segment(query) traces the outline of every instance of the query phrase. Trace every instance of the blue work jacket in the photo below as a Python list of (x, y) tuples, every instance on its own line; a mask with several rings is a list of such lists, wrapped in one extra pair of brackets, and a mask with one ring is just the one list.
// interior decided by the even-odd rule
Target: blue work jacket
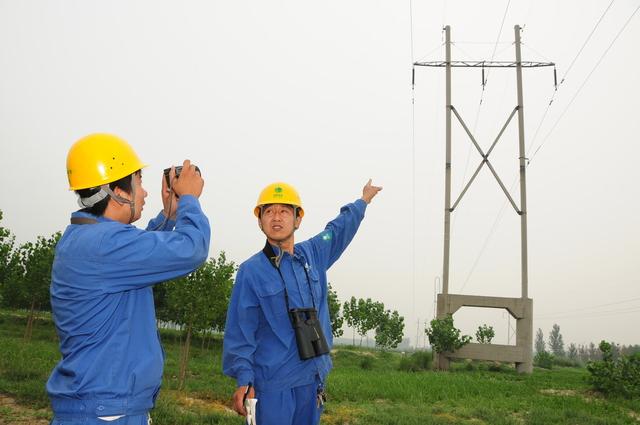
[(141, 414), (152, 408), (161, 384), (164, 357), (157, 331), (152, 285), (185, 275), (196, 269), (209, 255), (210, 226), (197, 198), (186, 194), (180, 198), (175, 221), (169, 221), (160, 229), (164, 219), (162, 214), (151, 220), (147, 228), (159, 231), (144, 230), (103, 217), (96, 217), (86, 213), (74, 212), (71, 217), (94, 218), (98, 223), (84, 225), (72, 224), (67, 227), (56, 247), (50, 292), (53, 317), (59, 338), (62, 358), (53, 371), (46, 386), (55, 414), (80, 414), (100, 416)]
[[(333, 340), (327, 300), (327, 282), (326, 271), (339, 257), (354, 237), (363, 218), (367, 204), (361, 199), (342, 207), (339, 216), (327, 224), (324, 231), (308, 240), (295, 244), (293, 256), (285, 252), (280, 263), (282, 278), (263, 252), (259, 252), (240, 265), (231, 297), (224, 334), (223, 357), (223, 372), (236, 379), (238, 387), (252, 383), (258, 391), (277, 391), (313, 383), (318, 375), (323, 382), (332, 366), (330, 355), (326, 354), (306, 360), (301, 360), (298, 353), (294, 332), (285, 301), (283, 279), (286, 284), (290, 308), (312, 307), (315, 302), (322, 329), (330, 348)], [(278, 247), (272, 247), (277, 254)]]

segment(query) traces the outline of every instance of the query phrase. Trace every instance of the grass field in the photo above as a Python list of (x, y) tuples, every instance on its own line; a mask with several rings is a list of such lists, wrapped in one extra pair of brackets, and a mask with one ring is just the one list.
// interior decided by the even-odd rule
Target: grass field
[[(640, 424), (640, 400), (607, 399), (592, 391), (586, 381), (587, 372), (583, 369), (561, 368), (549, 371), (537, 369), (529, 376), (518, 375), (512, 368), (502, 367), (492, 372), (483, 364), (460, 363), (450, 372), (406, 372), (397, 370), (403, 355), (399, 353), (384, 353), (350, 347), (337, 347), (333, 354), (335, 367), (328, 382), (329, 399), (322, 420), (322, 424), (378, 424), (382, 425), (447, 424)], [(40, 319), (36, 324), (31, 342), (25, 343), (22, 339), (26, 320), (20, 313), (0, 310), (0, 424), (46, 424), (51, 415), (43, 385), (59, 357), (55, 332), (49, 318)], [(242, 420), (230, 410), (230, 397), (234, 389), (234, 382), (221, 374), (221, 340), (215, 339), (203, 350), (202, 341), (194, 339), (186, 389), (181, 392), (177, 391), (179, 336), (176, 332), (163, 331), (161, 335), (167, 356), (163, 386), (157, 407), (152, 413), (154, 425), (243, 424)]]

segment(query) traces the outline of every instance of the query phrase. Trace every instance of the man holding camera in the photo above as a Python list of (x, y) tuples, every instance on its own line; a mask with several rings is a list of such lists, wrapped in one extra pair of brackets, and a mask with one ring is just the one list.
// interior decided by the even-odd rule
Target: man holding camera
[(303, 425), (318, 424), (325, 400), (324, 382), (332, 366), (329, 352), (332, 345), (332, 333), (327, 300), (327, 284), (326, 271), (341, 255), (353, 238), (364, 216), (367, 205), (382, 188), (371, 185), (370, 179), (363, 189), (362, 198), (341, 208), (339, 216), (328, 223), (324, 231), (309, 240), (294, 245), (294, 233), (299, 227), (304, 214), (299, 195), (294, 188), (285, 183), (275, 183), (266, 187), (261, 193), (254, 211), (259, 226), (268, 238), (264, 249), (247, 260), (239, 267), (228, 311), (224, 337), (223, 360), (223, 372), (236, 379), (238, 387), (234, 394), (234, 409), (244, 417), (247, 413), (244, 404), (246, 399), (258, 398), (256, 419), (259, 425)]
[(157, 332), (152, 285), (188, 274), (196, 269), (209, 255), (210, 226), (198, 200), (203, 188), (204, 181), (187, 159), (178, 179), (174, 167), (170, 173), (173, 185), (170, 191), (164, 177), (162, 183), (163, 211), (143, 230), (132, 225), (141, 215), (147, 193), (142, 186), (141, 168), (146, 167), (126, 141), (109, 134), (92, 134), (76, 142), (67, 155), (67, 172), (70, 189), (77, 192), (81, 209), (71, 215), (71, 221), (57, 245), (52, 269), (51, 300), (53, 317), (60, 342), (61, 359), (54, 369), (46, 385), (54, 414), (53, 424), (147, 424), (161, 384), (164, 356)]

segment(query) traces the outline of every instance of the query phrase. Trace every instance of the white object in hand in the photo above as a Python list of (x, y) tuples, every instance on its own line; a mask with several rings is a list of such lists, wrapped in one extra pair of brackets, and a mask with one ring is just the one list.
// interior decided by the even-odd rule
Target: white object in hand
[(244, 405), (247, 413), (246, 417), (246, 421), (247, 425), (257, 425), (256, 412), (256, 405), (259, 399), (253, 398), (246, 398)]

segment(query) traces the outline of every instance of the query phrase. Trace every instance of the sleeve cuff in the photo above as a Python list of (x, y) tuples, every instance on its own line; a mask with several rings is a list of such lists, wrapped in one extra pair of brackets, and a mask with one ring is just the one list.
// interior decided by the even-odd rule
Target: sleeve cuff
[(354, 203), (354, 205), (362, 212), (363, 216), (366, 209), (368, 204), (361, 198), (358, 198)]
[(239, 374), (236, 380), (237, 380), (237, 387), (246, 386), (250, 383), (253, 383), (254, 381), (253, 373), (249, 371), (247, 371)]

